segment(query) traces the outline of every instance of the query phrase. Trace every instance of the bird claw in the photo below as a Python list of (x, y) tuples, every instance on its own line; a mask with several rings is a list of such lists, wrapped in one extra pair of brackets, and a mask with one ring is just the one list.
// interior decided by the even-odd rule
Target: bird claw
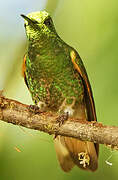
[[(56, 120), (56, 121), (59, 125), (59, 127), (64, 124), (64, 122), (68, 119), (69, 115), (69, 113), (67, 112), (65, 113), (64, 113), (58, 116)], [(55, 133), (54, 138), (53, 136), (54, 141), (57, 137), (59, 135)]]
[(59, 125), (59, 128), (63, 123), (64, 125), (64, 122), (68, 119), (69, 115), (67, 111), (66, 113), (64, 113), (58, 116), (56, 120), (56, 121)]
[(36, 105), (29, 105), (29, 107), (28, 108), (31, 113), (37, 114), (42, 112), (38, 106)]

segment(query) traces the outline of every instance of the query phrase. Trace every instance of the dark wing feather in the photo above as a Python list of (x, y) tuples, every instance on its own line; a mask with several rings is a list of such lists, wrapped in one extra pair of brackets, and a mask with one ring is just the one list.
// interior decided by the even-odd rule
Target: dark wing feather
[[(82, 61), (80, 57), (76, 51), (74, 50), (72, 50), (70, 54), (72, 62), (75, 68), (81, 76), (82, 80), (83, 80), (84, 90), (84, 94), (86, 106), (88, 121), (97, 121), (95, 106), (93, 96), (92, 91), (88, 77), (88, 76)], [(97, 154), (98, 156), (99, 150), (99, 145), (97, 144), (95, 144), (95, 146)]]
[(95, 107), (93, 96), (89, 80), (84, 66), (81, 59), (77, 53), (78, 52), (72, 51), (71, 52), (71, 57), (72, 63), (73, 63), (75, 68), (81, 76), (81, 77), (83, 81), (84, 89), (84, 93), (86, 105), (87, 113), (88, 117), (88, 121), (97, 121)]
[(23, 60), (22, 69), (22, 75), (24, 78), (25, 83), (29, 89), (28, 85), (25, 72), (26, 70), (26, 55), (25, 55)]

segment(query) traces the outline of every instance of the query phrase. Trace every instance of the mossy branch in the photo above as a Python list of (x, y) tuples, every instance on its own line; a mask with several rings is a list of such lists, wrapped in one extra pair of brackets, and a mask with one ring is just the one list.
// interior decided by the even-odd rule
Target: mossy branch
[[(118, 149), (118, 127), (112, 126), (106, 126), (96, 122), (91, 122), (85, 121), (81, 119), (67, 118), (69, 119), (65, 120), (65, 117), (58, 117), (58, 115), (50, 112), (40, 112), (40, 110), (39, 109), (31, 108), (31, 106), (23, 104), (19, 102), (14, 100), (8, 99), (0, 95), (0, 119), (5, 122), (14, 124), (15, 125), (19, 125), (28, 128), (45, 132), (51, 134), (73, 137), (84, 141), (90, 141), (95, 142), (101, 144), (110, 145), (111, 148)], [(64, 122), (61, 125), (60, 122)]]

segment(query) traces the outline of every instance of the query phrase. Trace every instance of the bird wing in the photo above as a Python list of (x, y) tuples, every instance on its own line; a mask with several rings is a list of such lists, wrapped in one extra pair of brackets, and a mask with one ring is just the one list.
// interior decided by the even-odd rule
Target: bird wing
[[(91, 87), (88, 77), (86, 70), (80, 57), (76, 51), (75, 50), (71, 50), (70, 54), (71, 58), (71, 60), (76, 70), (77, 70), (81, 77), (83, 81), (84, 89), (84, 96), (86, 105), (86, 109), (87, 113), (88, 121), (97, 121), (95, 106), (93, 96)], [(96, 150), (98, 156), (99, 153), (99, 145), (95, 143), (95, 145), (94, 143)]]
[(76, 70), (77, 70), (81, 77), (83, 81), (84, 89), (84, 94), (86, 105), (88, 120), (89, 121), (97, 121), (95, 107), (93, 96), (92, 91), (88, 77), (87, 73), (86, 72), (85, 68), (81, 59), (76, 51), (72, 50), (70, 54), (72, 62)]
[(23, 60), (22, 69), (22, 75), (24, 78), (24, 80), (28, 88), (29, 88), (28, 85), (25, 72), (26, 70), (26, 55), (25, 55)]

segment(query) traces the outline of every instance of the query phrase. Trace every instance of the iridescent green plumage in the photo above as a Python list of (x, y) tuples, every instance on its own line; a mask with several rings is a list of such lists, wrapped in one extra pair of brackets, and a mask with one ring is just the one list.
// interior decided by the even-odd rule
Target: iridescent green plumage
[[(31, 93), (34, 102), (37, 103), (41, 101), (45, 102), (48, 107), (52, 110), (58, 110), (65, 98), (68, 105), (68, 103), (73, 103), (72, 99), (76, 99), (76, 103), (81, 103), (83, 95), (83, 90), (84, 92), (82, 80), (77, 72), (74, 68), (73, 64), (71, 60), (70, 53), (72, 50), (72, 48), (63, 42), (57, 34), (54, 27), (49, 15), (49, 14), (43, 11), (38, 14), (34, 13), (33, 13), (27, 16), (32, 20), (37, 20), (38, 23), (35, 23), (37, 30), (37, 32), (34, 28), (34, 26), (29, 27), (26, 20), (26, 24), (27, 36), (30, 41), (28, 43), (28, 53), (26, 57), (26, 77), (29, 89)], [(44, 24), (45, 19), (51, 23), (52, 24), (46, 25)]]
[[(30, 13), (28, 16), (21, 15), (25, 20), (25, 24), (26, 32), (28, 40), (28, 49), (26, 54), (25, 69), (24, 76), (25, 74), (25, 80), (33, 100), (37, 106), (41, 102), (45, 104), (47, 110), (63, 113), (64, 112), (68, 112), (71, 116), (86, 120), (92, 121), (96, 121), (96, 116), (94, 103), (91, 89), (85, 68), (77, 52), (73, 48), (68, 45), (58, 36), (51, 18), (49, 14), (43, 10), (39, 12)], [(92, 143), (87, 142), (85, 143), (78, 140), (73, 139), (65, 137), (56, 138), (60, 138), (55, 141), (56, 146), (56, 150), (58, 157), (61, 166), (64, 171), (69, 171), (73, 166), (74, 163), (85, 170), (89, 169), (93, 171), (97, 168), (97, 155), (98, 153), (97, 146)], [(84, 151), (88, 151), (87, 157), (90, 156), (91, 162), (82, 166), (78, 158), (79, 154)], [(76, 149), (71, 147), (75, 147), (76, 144)], [(57, 143), (60, 142), (60, 144)]]
[[(34, 48), (33, 53), (33, 57), (31, 53), (32, 52), (30, 48), (28, 54), (26, 62), (26, 77), (28, 80), (28, 86), (32, 95), (32, 97), (35, 103), (38, 103), (40, 99), (40, 101), (44, 101), (48, 107), (52, 109), (53, 108), (57, 111), (66, 97), (67, 101), (68, 103), (70, 99), (75, 98), (80, 104), (83, 96), (83, 87), (82, 80), (76, 70), (75, 70), (71, 60), (70, 55), (71, 48), (67, 47), (64, 43), (62, 47), (55, 47), (59, 45), (58, 44), (54, 47), (56, 48), (55, 54), (53, 49), (47, 43), (47, 47), (45, 52), (38, 47)], [(38, 50), (38, 55), (37, 53), (35, 54)]]

